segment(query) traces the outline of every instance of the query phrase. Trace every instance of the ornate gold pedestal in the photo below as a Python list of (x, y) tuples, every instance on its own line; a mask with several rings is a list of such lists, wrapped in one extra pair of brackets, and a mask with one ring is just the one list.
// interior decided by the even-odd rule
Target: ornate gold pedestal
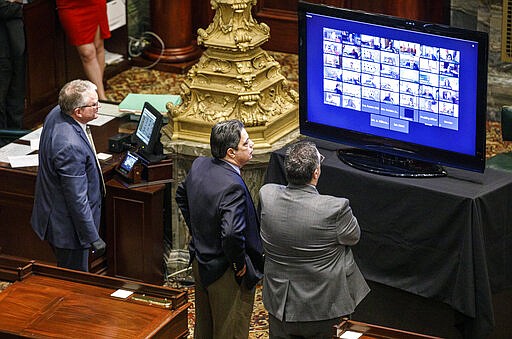
[(185, 140), (208, 143), (211, 129), (216, 122), (231, 119), (242, 120), (251, 138), (255, 143), (255, 149), (268, 149), (278, 140), (298, 127), (298, 93), (287, 87), (287, 81), (280, 71), (280, 66), (268, 53), (259, 47), (269, 39), (269, 27), (265, 24), (259, 24), (252, 18), (251, 9), (256, 0), (212, 0), (211, 4), (216, 11), (213, 21), (207, 29), (198, 29), (198, 44), (203, 44), (207, 49), (196, 64), (190, 69), (181, 87), (182, 102), (179, 106), (167, 105), (172, 121), (163, 131), (174, 140)]

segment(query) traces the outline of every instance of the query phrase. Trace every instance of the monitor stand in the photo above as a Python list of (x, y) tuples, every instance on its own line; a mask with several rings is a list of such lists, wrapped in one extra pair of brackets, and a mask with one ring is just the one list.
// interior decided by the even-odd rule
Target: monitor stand
[(166, 158), (166, 157), (163, 153), (163, 145), (160, 140), (160, 137), (155, 143), (153, 147), (153, 152), (146, 152), (144, 148), (139, 148), (138, 152), (137, 153), (143, 162), (144, 161), (148, 164), (158, 163), (159, 162)]
[(163, 154), (150, 154), (142, 152), (136, 152), (140, 159), (148, 164), (152, 164), (157, 163), (161, 161), (167, 157)]
[(442, 166), (418, 160), (392, 155), (377, 151), (353, 148), (341, 149), (337, 150), (338, 158), (345, 163), (355, 168), (369, 172), (382, 175), (398, 177), (407, 177), (422, 178), (447, 176), (447, 173)]

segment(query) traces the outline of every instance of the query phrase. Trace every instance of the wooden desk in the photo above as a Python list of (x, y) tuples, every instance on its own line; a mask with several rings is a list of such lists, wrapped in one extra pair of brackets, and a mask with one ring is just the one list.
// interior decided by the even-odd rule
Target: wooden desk
[[(10, 258), (0, 257), (0, 279), (8, 279), (15, 282), (0, 293), (0, 331), (2, 337), (73, 338), (186, 338), (188, 334), (188, 324), (187, 315), (190, 304), (187, 300), (186, 292), (174, 289), (145, 284), (64, 269)], [(133, 291), (132, 295), (125, 299), (115, 298), (110, 295), (118, 289)]]

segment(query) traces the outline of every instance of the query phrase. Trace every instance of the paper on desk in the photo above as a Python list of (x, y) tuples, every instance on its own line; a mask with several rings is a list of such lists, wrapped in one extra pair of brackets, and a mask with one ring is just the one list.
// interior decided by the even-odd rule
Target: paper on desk
[(20, 140), (25, 140), (27, 141), (35, 139), (39, 139), (42, 131), (42, 127), (40, 128), (35, 130), (27, 134), (20, 138)]
[(100, 115), (106, 115), (110, 116), (119, 117), (123, 116), (127, 113), (125, 112), (120, 112), (119, 109), (119, 105), (115, 104), (103, 103), (102, 101), (100, 109)]
[[(111, 52), (105, 49), (105, 64), (107, 65), (111, 65), (116, 64), (124, 60), (123, 56), (124, 55), (112, 52)], [(115, 0), (107, 2), (107, 6), (111, 3), (117, 1)], [(110, 22), (110, 15), (108, 15), (109, 20)], [(112, 31), (113, 29), (111, 28), (110, 30)]]
[(35, 139), (30, 139), (30, 146), (32, 151), (34, 151), (39, 150), (39, 146), (40, 140), (39, 138)]
[(102, 161), (108, 160), (113, 157), (111, 156), (113, 155), (106, 153), (105, 153), (99, 152), (101, 153), (97, 153), (97, 156), (99, 160), (104, 160)]
[(12, 168), (27, 167), (34, 166), (38, 166), (38, 154), (32, 154), (30, 155), (14, 156), (10, 156), (8, 157), (9, 163), (10, 163)]
[(19, 144), (15, 143), (10, 143), (0, 148), (0, 162), (7, 162), (8, 164), (9, 160), (8, 157), (11, 156), (15, 156), (26, 155), (32, 152), (31, 147), (28, 145)]
[(338, 336), (338, 338), (347, 339), (356, 339), (362, 336), (362, 333), (350, 331), (345, 331), (344, 333)]
[(89, 122), (88, 121), (88, 125), (95, 126), (101, 126), (115, 118), (114, 116), (104, 115), (99, 114), (97, 118)]
[(128, 297), (134, 293), (131, 291), (120, 289), (119, 289), (117, 290), (110, 295), (113, 297), (114, 297), (126, 299)]

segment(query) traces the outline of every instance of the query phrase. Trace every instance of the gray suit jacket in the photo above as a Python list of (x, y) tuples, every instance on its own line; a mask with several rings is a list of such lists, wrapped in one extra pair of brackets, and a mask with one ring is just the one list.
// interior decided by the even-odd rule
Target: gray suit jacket
[(98, 231), (100, 224), (102, 195), (100, 174), (94, 152), (82, 127), (71, 117), (62, 112), (57, 105), (46, 117), (40, 139), (38, 175), (36, 181), (35, 198), (31, 221), (33, 229), (40, 238), (47, 240), (53, 245), (59, 248), (72, 249), (89, 248), (91, 243), (99, 239)]
[(261, 219), (261, 233), (265, 254), (263, 302), (268, 312), (281, 321), (299, 322), (327, 320), (353, 313), (356, 306), (369, 292), (369, 288), (354, 260), (350, 247), (359, 241), (360, 229), (357, 220), (353, 215), (347, 199), (324, 195), (320, 195), (314, 186), (307, 185), (303, 186), (267, 184), (260, 189)]

